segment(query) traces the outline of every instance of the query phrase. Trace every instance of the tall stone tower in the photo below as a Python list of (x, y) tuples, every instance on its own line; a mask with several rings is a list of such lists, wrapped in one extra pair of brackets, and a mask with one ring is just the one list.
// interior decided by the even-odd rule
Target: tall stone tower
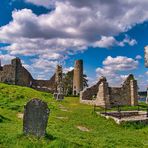
[(62, 82), (62, 76), (63, 78), (62, 74), (63, 76), (62, 71), (62, 66), (61, 65), (57, 65), (56, 70), (56, 72), (55, 81), (57, 85), (61, 82)]
[(55, 77), (56, 89), (54, 94), (54, 98), (57, 100), (63, 100), (64, 98), (64, 92), (63, 79), (63, 75), (62, 66), (61, 65), (57, 65)]
[(83, 90), (83, 60), (77, 60), (76, 59), (74, 68), (73, 83), (73, 95), (78, 95), (81, 93), (79, 92)]
[(12, 59), (11, 63), (14, 68), (14, 77), (12, 78), (13, 84), (17, 85), (20, 77), (19, 72), (19, 71), (22, 66), (21, 60), (17, 57), (13, 59)]

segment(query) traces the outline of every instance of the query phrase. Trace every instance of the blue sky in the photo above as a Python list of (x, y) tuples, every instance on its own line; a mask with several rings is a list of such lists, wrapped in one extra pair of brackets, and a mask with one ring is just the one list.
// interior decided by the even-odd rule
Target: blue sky
[(89, 1), (81, 0), (16, 0), (1, 0), (0, 5), (0, 58), (3, 65), (10, 63), (11, 59), (17, 56), (21, 58), (24, 66), (31, 72), (34, 78), (43, 79), (49, 79), (54, 72), (56, 64), (60, 63), (63, 65), (65, 71), (72, 69), (74, 65), (74, 61), (78, 59), (84, 59), (84, 71), (88, 76), (90, 85), (96, 82), (99, 78), (102, 75), (106, 76), (110, 86), (119, 86), (129, 73), (133, 73), (138, 81), (138, 83), (140, 90), (145, 90), (148, 82), (148, 70), (144, 65), (144, 48), (148, 43), (148, 11), (147, 9), (148, 1), (144, 0), (138, 1), (140, 0), (108, 0), (104, 1), (100, 0)]

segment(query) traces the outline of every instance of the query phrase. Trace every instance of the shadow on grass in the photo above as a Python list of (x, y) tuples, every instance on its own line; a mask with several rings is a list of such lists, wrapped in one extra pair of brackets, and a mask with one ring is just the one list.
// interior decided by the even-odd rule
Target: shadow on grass
[(45, 135), (45, 139), (50, 140), (56, 140), (56, 136), (55, 138), (54, 136), (47, 133)]
[(146, 127), (147, 125), (148, 127), (148, 122), (129, 122), (125, 123), (122, 123), (121, 126), (125, 128), (137, 129), (141, 129)]
[(33, 135), (26, 135), (23, 133), (21, 134), (20, 134), (16, 137), (20, 139), (25, 139), (23, 138), (28, 139), (41, 140), (41, 139), (50, 140), (51, 141), (56, 140), (56, 137), (52, 136), (54, 135), (48, 134), (46, 133), (44, 137), (37, 137)]
[(1, 123), (5, 121), (12, 121), (10, 119), (5, 117), (1, 115), (0, 116), (0, 123)]

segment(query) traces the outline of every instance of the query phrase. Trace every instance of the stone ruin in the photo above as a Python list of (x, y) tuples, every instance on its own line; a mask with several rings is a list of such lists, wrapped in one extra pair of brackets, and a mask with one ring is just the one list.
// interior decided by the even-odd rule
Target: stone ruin
[(0, 63), (0, 82), (7, 83), (7, 84), (11, 84), (23, 86), (30, 87), (35, 88), (33, 89), (49, 92), (54, 92), (54, 85), (53, 85), (55, 82), (55, 74), (52, 76), (50, 80), (38, 80), (34, 79), (30, 73), (23, 67), (20, 59), (18, 58), (14, 58), (16, 59), (12, 59), (11, 64), (7, 65), (5, 65), (2, 67)]
[[(2, 66), (0, 62), (0, 82), (17, 85), (29, 87), (33, 88), (37, 90), (42, 91), (53, 93), (54, 93), (56, 98), (57, 98), (56, 95), (57, 93), (59, 97), (57, 97), (63, 99), (63, 95), (64, 91), (63, 90), (64, 88), (62, 80), (63, 79), (62, 70), (62, 66), (57, 65), (56, 71), (54, 75), (48, 80), (38, 80), (34, 79), (28, 70), (24, 68), (22, 64), (20, 59), (18, 57), (14, 59), (12, 59), (11, 64)], [(78, 95), (81, 93), (79, 92), (83, 90), (83, 61), (81, 60), (77, 60), (75, 63), (73, 81), (73, 95)]]
[(121, 87), (109, 87), (108, 83), (105, 77), (101, 77), (96, 85), (87, 88), (83, 90), (80, 94), (80, 102), (85, 104), (89, 104), (103, 107), (108, 108), (115, 106), (122, 105), (128, 105), (133, 106), (138, 104), (138, 89), (137, 82), (132, 74), (130, 74), (123, 83)]
[(81, 93), (79, 92), (83, 90), (83, 60), (76, 60), (75, 63), (74, 69), (73, 84), (73, 95), (78, 95)]
[(54, 93), (54, 98), (57, 100), (63, 100), (64, 98), (64, 92), (63, 79), (63, 75), (62, 66), (61, 65), (57, 65), (56, 71), (55, 82), (56, 89)]
[(41, 100), (37, 99), (33, 99), (27, 103), (25, 107), (23, 119), (23, 131), (25, 135), (33, 135), (39, 137), (45, 136), (46, 132), (47, 122), (48, 124), (48, 118), (50, 110), (48, 108), (47, 103), (46, 103)]

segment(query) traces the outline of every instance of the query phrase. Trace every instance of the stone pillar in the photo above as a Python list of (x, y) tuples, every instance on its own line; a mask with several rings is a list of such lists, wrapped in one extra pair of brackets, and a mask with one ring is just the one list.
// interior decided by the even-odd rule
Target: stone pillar
[(79, 92), (83, 90), (83, 60), (78, 60), (76, 61), (75, 62), (74, 70), (73, 81), (73, 95), (78, 95), (81, 93)]
[(64, 98), (64, 92), (63, 79), (63, 75), (62, 66), (61, 65), (57, 65), (56, 72), (55, 80), (56, 86), (56, 92), (54, 94), (54, 98), (57, 100), (63, 100)]
[(145, 57), (145, 67), (148, 67), (148, 46), (145, 46), (144, 49), (145, 55), (144, 53)]
[(19, 74), (19, 70), (22, 66), (21, 60), (17, 57), (13, 59), (12, 59), (11, 63), (14, 68), (14, 77), (12, 78), (13, 82), (13, 84), (17, 85), (20, 77)]
[(99, 86), (96, 100), (96, 105), (103, 107), (109, 108), (110, 107), (109, 94), (108, 84), (106, 78), (104, 77), (102, 77), (100, 78), (101, 82)]
[(130, 87), (131, 101), (131, 106), (139, 105), (138, 104), (138, 92), (137, 81), (135, 80), (130, 80)]
[(55, 83), (56, 81), (57, 85), (62, 81), (63, 76), (61, 75), (63, 75), (62, 70), (62, 66), (61, 65), (57, 65), (56, 70)]

